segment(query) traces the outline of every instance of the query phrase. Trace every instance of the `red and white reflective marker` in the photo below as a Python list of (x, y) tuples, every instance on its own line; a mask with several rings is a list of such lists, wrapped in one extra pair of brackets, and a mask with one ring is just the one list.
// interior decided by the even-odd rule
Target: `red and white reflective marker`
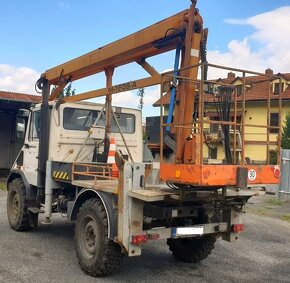
[(278, 178), (280, 177), (281, 173), (281, 171), (278, 165), (275, 165), (274, 168), (274, 176)]

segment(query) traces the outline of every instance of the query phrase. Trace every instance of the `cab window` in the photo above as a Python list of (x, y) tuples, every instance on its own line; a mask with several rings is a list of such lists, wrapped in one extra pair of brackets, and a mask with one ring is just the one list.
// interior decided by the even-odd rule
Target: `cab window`
[[(64, 129), (68, 130), (87, 131), (95, 121), (98, 116), (99, 111), (95, 110), (73, 108), (65, 107), (63, 114), (63, 125)], [(131, 134), (135, 133), (135, 117), (133, 114), (123, 113), (115, 113), (118, 123), (122, 132), (127, 134)], [(111, 132), (114, 133), (120, 132), (114, 119), (111, 124)], [(105, 126), (105, 111), (98, 123), (99, 126)]]
[(32, 114), (31, 122), (30, 126), (29, 139), (31, 141), (38, 141), (40, 137), (40, 120), (41, 114), (40, 116), (40, 111), (34, 111)]

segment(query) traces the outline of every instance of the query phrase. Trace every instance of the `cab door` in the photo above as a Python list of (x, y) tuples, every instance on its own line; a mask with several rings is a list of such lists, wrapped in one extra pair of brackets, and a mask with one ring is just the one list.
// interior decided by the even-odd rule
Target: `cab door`
[(31, 112), (31, 113), (28, 125), (29, 126), (28, 130), (26, 134), (23, 150), (23, 170), (29, 184), (37, 186), (37, 180), (38, 170), (37, 172), (38, 164), (39, 145), (40, 131), (40, 110), (36, 110)]

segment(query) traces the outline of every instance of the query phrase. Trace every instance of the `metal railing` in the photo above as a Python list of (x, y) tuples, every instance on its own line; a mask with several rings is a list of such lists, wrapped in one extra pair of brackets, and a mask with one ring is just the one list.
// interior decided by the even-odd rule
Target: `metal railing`
[[(176, 75), (172, 72), (167, 72), (162, 75), (161, 95), (160, 99), (161, 103), (160, 111), (161, 121), (163, 121), (164, 111), (164, 95), (168, 90), (168, 85), (172, 85), (174, 77), (178, 82), (173, 86), (178, 88), (179, 83), (195, 84), (195, 109), (197, 113), (194, 114), (192, 123), (176, 123), (173, 118), (173, 123), (161, 123), (160, 138), (161, 142), (160, 149), (161, 160), (163, 160), (164, 140), (163, 131), (163, 127), (169, 127), (172, 129), (182, 128), (191, 130), (191, 135), (195, 136), (200, 152), (196, 152), (196, 157), (195, 164), (204, 164), (205, 157), (204, 150), (204, 146), (207, 142), (204, 133), (210, 125), (218, 125), (231, 133), (239, 133), (240, 137), (235, 134), (232, 135), (230, 143), (230, 149), (233, 161), (229, 164), (246, 164), (246, 149), (247, 145), (254, 145), (265, 148), (265, 164), (270, 164), (270, 150), (277, 150), (277, 164), (280, 164), (281, 124), (281, 115), (278, 115), (278, 122), (276, 126), (271, 124), (270, 116), (275, 106), (275, 112), (281, 113), (282, 105), (282, 84), (281, 77), (255, 72), (205, 63), (202, 63), (189, 68), (199, 68), (203, 75), (205, 69), (211, 69), (234, 72), (241, 74), (237, 78), (241, 81), (242, 91), (239, 95), (235, 84), (231, 83), (226, 79), (212, 79), (205, 80), (202, 74), (200, 79), (195, 80)], [(218, 93), (215, 88), (222, 88), (220, 87), (228, 88), (230, 92), (229, 103), (229, 108), (228, 119), (210, 120), (207, 112), (215, 110), (218, 116), (218, 108), (223, 101), (216, 101), (217, 95), (229, 95), (224, 93)], [(258, 101), (266, 103), (266, 122), (252, 123), (246, 121), (246, 113), (249, 106)], [(261, 100), (257, 99), (253, 102), (247, 98), (248, 88), (258, 87), (260, 83), (267, 87), (267, 92)], [(273, 97), (272, 84), (273, 80), (279, 80), (279, 93)], [(275, 133), (275, 140), (273, 140), (272, 131), (278, 131), (277, 136)], [(252, 134), (260, 137), (254, 140), (250, 139)], [(238, 145), (239, 138), (241, 145)], [(260, 78), (256, 81), (255, 82), (255, 78)]]

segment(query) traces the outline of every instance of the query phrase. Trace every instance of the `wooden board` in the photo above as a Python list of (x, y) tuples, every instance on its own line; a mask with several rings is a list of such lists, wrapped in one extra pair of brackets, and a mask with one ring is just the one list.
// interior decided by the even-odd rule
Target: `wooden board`
[(160, 190), (151, 190), (145, 189), (143, 190), (132, 190), (128, 192), (129, 196), (148, 202), (161, 201), (165, 199), (167, 197), (174, 195), (174, 192), (164, 192)]
[(85, 188), (93, 189), (96, 190), (106, 192), (117, 194), (118, 192), (118, 180), (99, 180), (95, 182), (94, 180), (74, 180), (72, 183), (73, 185)]

